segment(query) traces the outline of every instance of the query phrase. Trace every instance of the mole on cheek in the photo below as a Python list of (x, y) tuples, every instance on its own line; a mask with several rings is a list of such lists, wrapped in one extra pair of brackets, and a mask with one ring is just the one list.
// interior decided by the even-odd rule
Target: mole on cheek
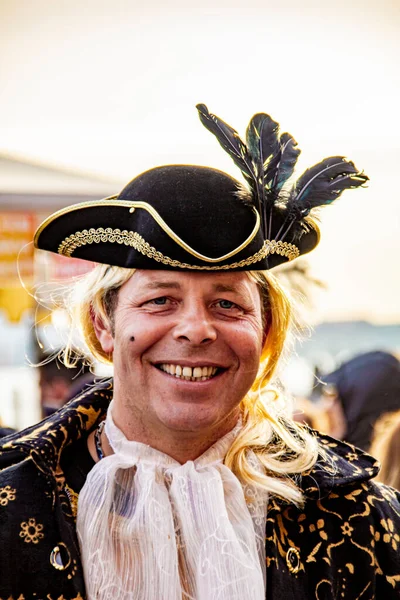
[(130, 339), (131, 342), (135, 341), (135, 337), (133, 336), (131, 336)]

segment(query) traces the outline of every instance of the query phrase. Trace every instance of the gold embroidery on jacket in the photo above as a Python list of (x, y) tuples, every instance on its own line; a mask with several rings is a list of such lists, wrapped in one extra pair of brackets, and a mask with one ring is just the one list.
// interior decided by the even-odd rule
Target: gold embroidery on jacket
[(26, 543), (31, 543), (38, 544), (40, 539), (44, 538), (44, 534), (42, 533), (43, 525), (39, 523), (36, 523), (36, 518), (31, 518), (26, 522), (22, 522), (21, 525), (20, 537), (23, 538)]
[(77, 493), (67, 484), (65, 484), (65, 491), (68, 497), (70, 503), (72, 515), (76, 519), (77, 515), (78, 501), (78, 493)]
[(12, 487), (8, 485), (0, 488), (0, 504), (1, 506), (5, 506), (10, 502), (15, 500), (16, 496), (16, 489), (12, 488), (10, 488)]

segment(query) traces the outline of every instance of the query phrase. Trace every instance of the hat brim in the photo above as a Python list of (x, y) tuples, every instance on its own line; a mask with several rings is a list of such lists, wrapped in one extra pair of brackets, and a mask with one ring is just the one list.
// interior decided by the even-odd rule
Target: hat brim
[[(264, 242), (259, 231), (255, 231), (256, 220), (253, 214), (253, 223), (248, 223), (247, 234), (242, 241), (243, 248), (237, 253), (237, 246), (231, 246), (232, 255), (221, 260), (220, 255), (208, 256), (206, 261), (201, 253), (194, 249), (194, 253), (189, 252), (176, 242), (177, 235), (171, 235), (172, 228), (168, 233), (148, 210), (139, 210), (133, 206), (132, 202), (111, 197), (102, 200), (81, 203), (64, 208), (50, 216), (40, 225), (35, 234), (34, 243), (37, 248), (89, 261), (128, 268), (198, 270), (261, 270), (270, 269), (288, 261), (288, 257), (277, 252), (269, 253), (258, 260), (253, 259), (259, 254)], [(296, 245), (299, 255), (306, 254), (315, 248), (319, 241), (319, 230), (315, 222), (308, 218), (309, 229), (303, 235)], [(139, 233), (144, 231), (148, 234), (148, 240)]]

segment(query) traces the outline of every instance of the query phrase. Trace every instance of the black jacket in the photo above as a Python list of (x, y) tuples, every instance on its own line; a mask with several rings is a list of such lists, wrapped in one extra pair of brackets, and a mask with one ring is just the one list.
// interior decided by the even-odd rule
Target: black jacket
[[(329, 460), (317, 465), (300, 479), (307, 498), (304, 509), (300, 509), (274, 498), (270, 498), (266, 526), (267, 600), (334, 600), (391, 600), (400, 597), (400, 497), (394, 490), (370, 481), (377, 472), (375, 460), (353, 447), (324, 436), (319, 436)], [(0, 452), (0, 600), (44, 599), (49, 600), (81, 600), (86, 597), (75, 524), (78, 489), (70, 489), (61, 465), (63, 454), (86, 437), (104, 415), (112, 395), (111, 383), (95, 390), (90, 390), (41, 423), (4, 439)]]

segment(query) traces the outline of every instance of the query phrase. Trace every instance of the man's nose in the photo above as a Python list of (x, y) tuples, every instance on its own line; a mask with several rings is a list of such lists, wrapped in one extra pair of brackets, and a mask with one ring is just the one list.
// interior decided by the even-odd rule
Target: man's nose
[(174, 339), (181, 341), (188, 341), (195, 345), (206, 344), (216, 340), (217, 334), (212, 317), (208, 312), (207, 308), (196, 303), (192, 303), (181, 309), (179, 316), (179, 321), (174, 330)]

